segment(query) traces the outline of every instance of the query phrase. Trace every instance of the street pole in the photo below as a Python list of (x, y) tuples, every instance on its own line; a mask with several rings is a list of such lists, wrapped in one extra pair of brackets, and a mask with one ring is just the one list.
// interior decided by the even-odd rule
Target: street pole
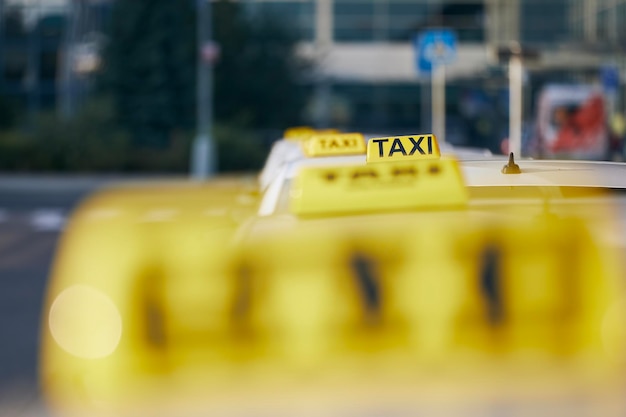
[(431, 107), (427, 105), (431, 100), (431, 92), (429, 88), (429, 84), (426, 78), (423, 78), (420, 83), (420, 104), (420, 109), (421, 113), (420, 115), (421, 121), (420, 126), (420, 130), (424, 132), (433, 132), (432, 127)]
[(515, 53), (510, 55), (509, 64), (509, 148), (509, 152), (513, 152), (516, 157), (521, 157), (522, 140), (521, 136), (522, 128), (522, 108), (523, 104), (522, 100), (523, 90), (523, 73), (522, 58), (520, 53)]
[(40, 80), (40, 76), (41, 32), (40, 20), (41, 16), (41, 0), (36, 0), (32, 6), (34, 9), (35, 19), (31, 23), (29, 38), (28, 67), (28, 95), (30, 119), (30, 129), (37, 125), (37, 118), (40, 108), (40, 91), (41, 85)]
[(445, 142), (445, 120), (446, 116), (445, 89), (445, 65), (441, 64), (434, 64), (432, 72), (432, 108), (431, 112), (432, 122), (432, 130), (440, 143)]
[(197, 0), (197, 131), (192, 147), (190, 175), (195, 179), (203, 179), (215, 175), (217, 170), (216, 149), (212, 135), (213, 121), (213, 59), (209, 59), (207, 50), (212, 44), (211, 0)]
[(314, 36), (316, 60), (320, 68), (318, 76), (315, 83), (314, 100), (315, 105), (313, 114), (314, 124), (316, 128), (329, 128), (331, 123), (331, 108), (332, 86), (331, 79), (325, 74), (324, 63), (328, 56), (332, 48), (333, 38), (333, 6), (334, 0), (315, 0), (315, 32)]
[(496, 51), (499, 62), (508, 64), (509, 92), (509, 118), (508, 151), (514, 153), (516, 157), (522, 156), (522, 144), (523, 100), (524, 68), (525, 61), (537, 61), (540, 56), (538, 51), (524, 47), (517, 42), (513, 42), (507, 46), (498, 47)]

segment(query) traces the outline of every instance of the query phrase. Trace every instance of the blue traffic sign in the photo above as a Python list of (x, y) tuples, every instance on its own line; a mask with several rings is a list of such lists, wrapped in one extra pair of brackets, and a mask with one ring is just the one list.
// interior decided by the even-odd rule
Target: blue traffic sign
[(416, 66), (419, 73), (430, 73), (432, 69), (440, 65), (444, 65), (452, 63), (456, 58), (456, 49), (457, 39), (454, 31), (447, 29), (431, 29), (423, 32), (414, 38), (414, 45), (416, 52)]
[(609, 65), (601, 66), (600, 72), (600, 76), (601, 82), (603, 87), (606, 92), (612, 93), (617, 91), (619, 87), (619, 71), (617, 67)]

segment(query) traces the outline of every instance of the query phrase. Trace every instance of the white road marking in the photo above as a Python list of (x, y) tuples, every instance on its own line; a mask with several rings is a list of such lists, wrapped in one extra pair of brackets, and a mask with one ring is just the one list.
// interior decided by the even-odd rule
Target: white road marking
[(66, 220), (64, 213), (58, 209), (46, 208), (48, 209), (40, 209), (33, 211), (30, 217), (30, 224), (36, 231), (59, 231), (63, 230)]

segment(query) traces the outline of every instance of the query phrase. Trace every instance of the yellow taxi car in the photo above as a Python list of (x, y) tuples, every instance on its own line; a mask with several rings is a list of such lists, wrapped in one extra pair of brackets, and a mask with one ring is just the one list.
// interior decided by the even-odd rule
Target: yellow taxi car
[(365, 139), (362, 134), (300, 132), (278, 145), (258, 178), (217, 179), (206, 183), (173, 182), (154, 185), (122, 186), (101, 191), (84, 202), (71, 219), (57, 255), (48, 290), (42, 328), (41, 383), (53, 409), (63, 415), (148, 416), (226, 415), (230, 416), (513, 415), (623, 415), (626, 405), (621, 395), (625, 354), (624, 245), (626, 165), (609, 163), (515, 160), (486, 155), (445, 156), (435, 135), (394, 136)]

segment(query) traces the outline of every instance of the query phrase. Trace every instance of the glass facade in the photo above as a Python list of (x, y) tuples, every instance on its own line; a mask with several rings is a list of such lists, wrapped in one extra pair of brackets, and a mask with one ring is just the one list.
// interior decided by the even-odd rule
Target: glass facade
[[(106, 20), (106, 14), (110, 6), (110, 1), (104, 0), (87, 2), (76, 0), (0, 0), (0, 86), (0, 90), (3, 96), (11, 101), (24, 104), (33, 112), (46, 108), (55, 107), (58, 103), (57, 97), (61, 83), (70, 72), (63, 72), (67, 65), (77, 64), (79, 61), (70, 63), (67, 59), (71, 54), (62, 52), (77, 50), (98, 32)], [(85, 76), (74, 71), (76, 77)], [(82, 58), (72, 55), (71, 59)]]
[[(622, 3), (618, 4), (616, 8), (615, 15), (617, 22), (626, 22), (626, 4), (622, 2)], [(618, 41), (622, 42), (626, 42), (626, 25), (622, 24), (617, 24), (617, 37)]]
[[(333, 37), (336, 42), (368, 42), (372, 41), (407, 42), (419, 31), (430, 26), (446, 26), (457, 30), (460, 42), (482, 42), (484, 38), (485, 7), (483, 0), (333, 0)], [(246, 8), (252, 13), (269, 13), (289, 23), (301, 40), (310, 40), (314, 38), (315, 0), (245, 0)]]
[(392, 84), (376, 85), (361, 83), (340, 83), (333, 86), (333, 95), (347, 106), (349, 118), (346, 123), (350, 126), (357, 126), (361, 129), (373, 129), (388, 126), (393, 126), (397, 129), (404, 129), (408, 131), (414, 131), (420, 127), (420, 115), (422, 110), (420, 104), (421, 86), (414, 84)]
[(251, 17), (260, 14), (269, 15), (287, 25), (287, 26), (298, 39), (305, 41), (313, 40), (314, 36), (315, 6), (315, 0), (260, 0), (244, 0), (244, 6)]
[(552, 0), (548, 1), (540, 0), (521, 0), (520, 5), (520, 36), (522, 43), (533, 45), (552, 45), (575, 42), (581, 40), (583, 34), (581, 30), (581, 22), (571, 18), (576, 12), (576, 0)]
[(461, 42), (480, 42), (484, 40), (484, 16), (485, 10), (483, 1), (477, 0), (456, 1), (418, 0), (335, 0), (333, 13), (334, 17), (334, 38), (336, 42), (349, 41), (357, 41), (361, 42), (374, 41), (403, 42), (410, 41), (415, 34), (426, 27), (439, 26), (450, 27), (456, 31)]
[[(599, 48), (617, 48), (626, 41), (626, 0), (331, 0), (333, 42), (366, 44), (371, 42), (407, 43), (419, 32), (430, 27), (447, 27), (456, 31), (461, 47), (468, 44), (481, 45), (500, 41), (507, 28), (514, 27), (511, 33), (525, 45), (530, 45), (543, 52), (569, 45), (575, 52), (579, 46)], [(77, 96), (75, 101), (80, 103), (80, 95), (89, 90), (80, 88), (81, 74), (75, 73), (75, 83), (65, 69), (69, 65), (61, 53), (64, 49), (83, 53), (88, 59), (93, 32), (107, 20), (107, 9), (114, 0), (0, 0), (0, 90), (3, 95), (34, 109), (58, 105), (57, 92), (65, 93), (65, 86)], [(343, 81), (332, 86), (332, 96), (336, 97), (345, 116), (339, 122), (357, 128), (382, 127), (402, 130), (428, 125), (428, 114), (421, 102), (429, 100), (421, 84), (414, 82), (373, 84), (369, 82)], [(299, 40), (307, 42), (315, 39), (317, 0), (238, 0), (250, 16), (267, 14), (287, 24)], [(465, 81), (449, 80), (449, 104), (453, 114), (460, 105), (459, 99), (463, 94), (453, 94)], [(485, 73), (468, 82), (473, 89), (494, 82), (486, 68)], [(488, 31), (495, 19), (499, 21), (498, 30), (495, 34)], [(499, 89), (507, 87), (504, 80), (497, 82)], [(479, 93), (473, 92), (466, 97), (475, 97)]]
[[(456, 32), (460, 46), (471, 44), (485, 46), (514, 39), (543, 53), (560, 48), (569, 48), (573, 51), (616, 46), (626, 40), (626, 26), (618, 23), (626, 21), (626, 0), (345, 0), (332, 0), (332, 37), (334, 42), (367, 44), (372, 42), (407, 43), (419, 32), (430, 27), (448, 27)], [(333, 115), (341, 114), (333, 123), (356, 129), (366, 130), (375, 128), (397, 130), (423, 128), (429, 126), (429, 97), (428, 84), (410, 83), (391, 83), (351, 82), (345, 80), (332, 84)], [(497, 138), (507, 134), (501, 122), (506, 119), (507, 95), (507, 81), (504, 69), (498, 67), (504, 75), (495, 78), (488, 72), (494, 68), (485, 63), (485, 71), (468, 80), (448, 80), (447, 99), (450, 119), (458, 118), (455, 124), (471, 126), (472, 137), (484, 137), (483, 144), (493, 148), (489, 138)], [(271, 13), (292, 24), (301, 40), (314, 40), (316, 0), (242, 0), (251, 11)], [(586, 82), (595, 70), (589, 67), (583, 70), (565, 68), (531, 75), (527, 113), (531, 111), (534, 84), (541, 84), (573, 77)], [(497, 115), (498, 124), (488, 118), (486, 114)], [(497, 23), (495, 33), (488, 30)], [(466, 140), (460, 136), (459, 144)], [(452, 133), (454, 125), (447, 130)]]
[(67, 21), (67, 9), (66, 4), (59, 2), (29, 1), (31, 2), (3, 1), (0, 5), (0, 57), (2, 70), (0, 74), (0, 89), (3, 95), (13, 100), (36, 108), (49, 106), (53, 105), (56, 92), (56, 81), (59, 73), (58, 60), (58, 51), (63, 40)]

